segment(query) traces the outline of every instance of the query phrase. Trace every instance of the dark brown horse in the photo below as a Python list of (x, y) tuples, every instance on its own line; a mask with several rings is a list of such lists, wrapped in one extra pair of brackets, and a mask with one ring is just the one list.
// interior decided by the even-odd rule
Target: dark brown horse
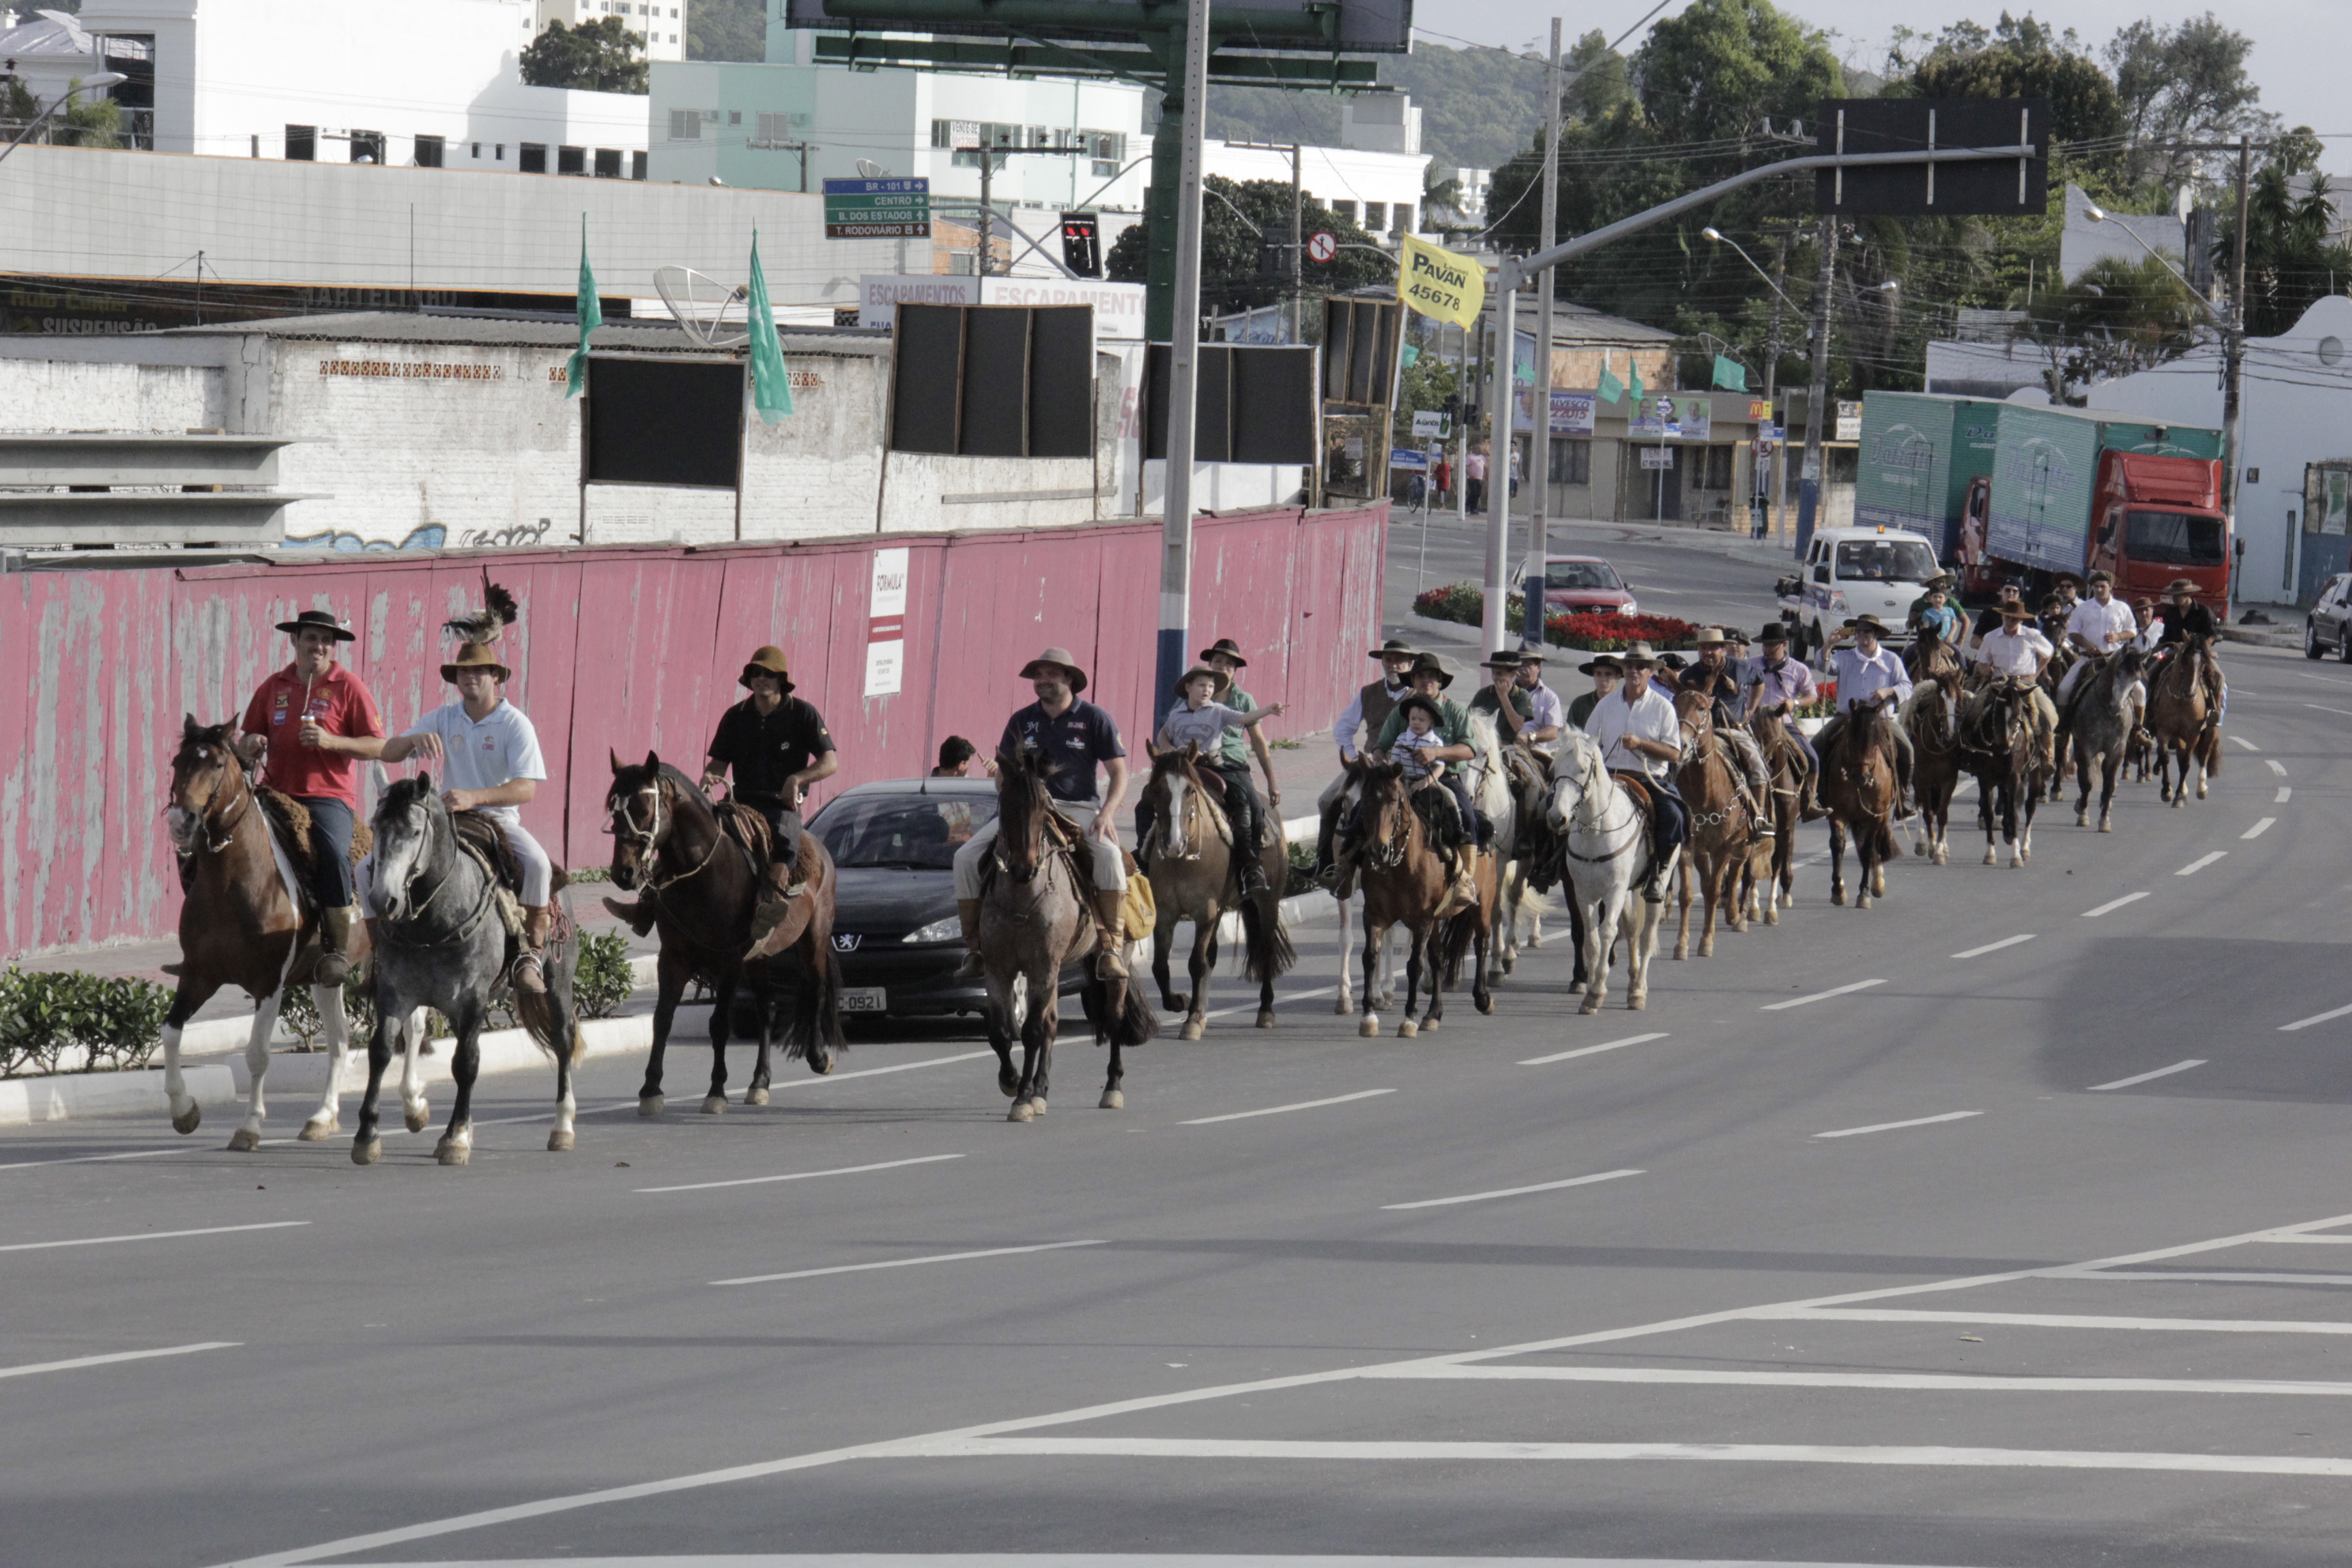
[(2036, 719), (2035, 684), (2021, 679), (1996, 681), (1981, 693), (1982, 707), (1972, 720), (1963, 715), (1964, 764), (1978, 777), (1979, 822), (1988, 839), (1983, 865), (1996, 865), (1995, 829), (2012, 847), (2011, 868), (2021, 867), (2031, 857), (2031, 828), (2044, 781)]
[[(1000, 1060), (1000, 1089), (1013, 1100), (1007, 1120), (1026, 1122), (1046, 1113), (1052, 1050), (1058, 1029), (1059, 982), (1066, 964), (1096, 950), (1099, 932), (1092, 908), (1091, 885), (1065, 836), (1072, 831), (1053, 808), (1046, 784), (1051, 763), (1043, 753), (1024, 750), (998, 756), (998, 829), (984, 877), (979, 916), (979, 945), (989, 996), (988, 1037)], [(1099, 1108), (1123, 1109), (1123, 1047), (1143, 1044), (1157, 1035), (1157, 1015), (1127, 979), (1105, 981), (1091, 965), (1080, 998), (1098, 1040), (1108, 1039), (1108, 1072)], [(1024, 1047), (1023, 1065), (1014, 1069), (1010, 1047), (1017, 1035)]]
[(1768, 709), (1762, 708), (1749, 717), (1748, 726), (1764, 758), (1769, 773), (1772, 795), (1769, 808), (1775, 830), (1768, 859), (1750, 858), (1743, 867), (1741, 894), (1747, 918), (1777, 926), (1780, 910), (1793, 903), (1794, 842), (1800, 820), (1800, 805), (1806, 765), (1804, 756), (1786, 730), (1784, 703)]
[(1916, 852), (1937, 865), (1949, 864), (1948, 825), (1952, 802), (1966, 767), (1959, 734), (1959, 710), (1965, 698), (1961, 679), (1956, 672), (1922, 682), (1902, 710), (1898, 720), (1912, 741), (1915, 759), (1914, 791), (1920, 816), (1921, 835), (1916, 845)]
[[(1374, 1006), (1382, 946), (1391, 927), (1402, 924), (1409, 934), (1406, 997), (1398, 1033), (1403, 1038), (1442, 1026), (1444, 988), (1456, 973), (1464, 950), (1475, 943), (1478, 961), (1473, 981), (1475, 1005), (1482, 1014), (1494, 1011), (1486, 961), (1496, 890), (1493, 856), (1479, 854), (1474, 872), (1476, 902), (1450, 920), (1444, 916), (1450, 880), (1442, 854), (1412, 798), (1401, 764), (1360, 757), (1347, 765), (1362, 784), (1358, 881), (1364, 897), (1362, 962), (1364, 988), (1359, 1035), (1376, 1037), (1381, 1029)], [(1424, 980), (1431, 998), (1425, 1016), (1414, 1017)]]
[(652, 1047), (639, 1099), (640, 1116), (662, 1113), (665, 1051), (676, 1011), (689, 981), (699, 980), (712, 992), (712, 1076), (701, 1110), (715, 1115), (726, 1109), (726, 1051), (740, 987), (749, 984), (758, 998), (757, 1057), (744, 1104), (768, 1103), (777, 984), (789, 979), (793, 1010), (782, 1034), (789, 1056), (804, 1058), (814, 1073), (830, 1073), (845, 1046), (838, 1014), (838, 978), (830, 948), (835, 894), (831, 858), (814, 834), (803, 834), (797, 873), (803, 885), (785, 922), (770, 940), (775, 958), (746, 963), (751, 927), (767, 877), (770, 830), (755, 812), (731, 805), (732, 832), (696, 783), (650, 752), (642, 764), (624, 764), (610, 752), (614, 777), (605, 800), (608, 830), (615, 836), (610, 875), (619, 888), (637, 890), (654, 910), (660, 944)]
[(1674, 701), (1682, 731), (1684, 762), (1677, 773), (1677, 785), (1690, 814), (1690, 832), (1679, 873), (1680, 910), (1677, 939), (1673, 956), (1679, 961), (1688, 956), (1694, 877), (1704, 903), (1704, 921), (1697, 956), (1713, 956), (1718, 910), (1734, 932), (1745, 930), (1738, 890), (1743, 871), (1752, 872), (1751, 861), (1769, 860), (1769, 844), (1750, 844), (1751, 815), (1741, 795), (1729, 747), (1714, 731), (1711, 693), (1685, 689)]
[(1832, 902), (1842, 906), (1846, 901), (1843, 863), (1848, 835), (1853, 837), (1858, 862), (1856, 908), (1869, 908), (1873, 897), (1885, 895), (1885, 865), (1895, 854), (1893, 826), (1898, 794), (1891, 722), (1882, 701), (1862, 701), (1848, 709), (1845, 725), (1821, 754), (1820, 804), (1830, 815), (1830, 841), (1832, 868)]
[[(1225, 911), (1235, 911), (1241, 923), (1246, 977), (1259, 982), (1257, 1028), (1274, 1026), (1275, 981), (1295, 964), (1296, 955), (1281, 918), (1282, 889), (1287, 875), (1287, 850), (1278, 819), (1269, 816), (1270, 840), (1262, 849), (1251, 846), (1269, 885), (1265, 892), (1245, 900), (1238, 893), (1234, 864), (1236, 851), (1220, 832), (1196, 742), (1156, 755), (1140, 799), (1153, 825), (1150, 843), (1138, 846), (1148, 865), (1156, 908), (1152, 970), (1164, 1010), (1187, 1014), (1181, 1038), (1196, 1041), (1204, 1034), (1207, 979), (1216, 962), (1218, 928)], [(1168, 960), (1176, 925), (1185, 920), (1194, 926), (1189, 967), (1192, 990), (1182, 998), (1172, 994)]]
[[(270, 1060), (268, 1043), (288, 986), (306, 984), (320, 953), (318, 915), (299, 906), (289, 883), (300, 881), (288, 851), (272, 836), (308, 824), (299, 805), (280, 796), (268, 801), (247, 775), (237, 751), (235, 723), (202, 727), (188, 714), (173, 763), (173, 788), (163, 814), (173, 843), (183, 859), (184, 900), (177, 928), (182, 952), (176, 991), (162, 1031), (165, 1086), (174, 1131), (190, 1133), (201, 1123), (201, 1106), (186, 1093), (178, 1053), (188, 1019), (225, 985), (237, 985), (255, 998), (256, 1009), (247, 1051), (251, 1084), (247, 1114), (226, 1147), (237, 1152), (257, 1149), (265, 1119), (264, 1080)], [(325, 1097), (299, 1135), (305, 1141), (322, 1140), (339, 1128), (339, 1093), (349, 1039), (341, 985), (311, 986), (330, 1055)], [(425, 1109), (412, 1047), (404, 1090), (411, 1131), (425, 1125)], [(366, 964), (370, 932), (356, 921), (350, 937), (354, 969)]]
[[(2156, 750), (2161, 797), (2176, 807), (2185, 805), (2192, 765), (2197, 769), (2196, 795), (2200, 800), (2208, 796), (2207, 778), (2218, 773), (2221, 758), (2220, 716), (2212, 690), (2219, 676), (2209, 677), (2209, 670), (2217, 670), (2209, 638), (2192, 636), (2172, 648), (2152, 684), (2146, 723)], [(2178, 762), (2178, 781), (2172, 776)]]

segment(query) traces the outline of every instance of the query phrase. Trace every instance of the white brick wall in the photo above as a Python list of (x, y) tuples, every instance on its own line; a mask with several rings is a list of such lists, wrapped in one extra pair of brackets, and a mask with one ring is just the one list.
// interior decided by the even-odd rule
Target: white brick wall
[(0, 360), (0, 429), (14, 431), (101, 430), (176, 434), (226, 426), (222, 371), (209, 367), (120, 364), (43, 360)]

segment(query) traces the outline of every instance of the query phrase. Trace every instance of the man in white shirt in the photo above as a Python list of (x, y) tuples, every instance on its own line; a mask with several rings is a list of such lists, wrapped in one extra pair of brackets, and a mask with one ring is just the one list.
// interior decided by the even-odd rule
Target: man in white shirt
[(1620, 690), (1596, 703), (1583, 727), (1601, 749), (1603, 763), (1613, 771), (1638, 774), (1651, 793), (1654, 805), (1650, 874), (1643, 890), (1645, 901), (1663, 902), (1675, 852), (1687, 838), (1687, 813), (1673, 778), (1682, 758), (1681, 726), (1672, 703), (1654, 689), (1651, 679), (1657, 662), (1647, 642), (1633, 642), (1622, 656), (1600, 655), (1592, 661), (1597, 668), (1620, 668), (1626, 676)]
[(1995, 678), (1972, 695), (1963, 714), (1963, 734), (1979, 733), (1984, 711), (2006, 682), (2031, 687), (2044, 767), (2053, 765), (2057, 711), (2047, 692), (2038, 683), (2055, 650), (2047, 637), (2028, 622), (2028, 611), (2021, 602), (2007, 599), (2000, 605), (2002, 627), (1985, 636), (1979, 650), (1978, 664)]
[[(1886, 706), (1899, 784), (1898, 816), (1908, 817), (1916, 812), (1911, 797), (1914, 755), (1908, 733), (1895, 719), (1895, 710), (1912, 695), (1912, 680), (1900, 658), (1880, 644), (1886, 629), (1875, 616), (1864, 615), (1846, 622), (1832, 644), (1832, 672), (1836, 683), (1838, 711), (1814, 738), (1817, 752), (1826, 757), (1846, 728), (1850, 710), (1865, 701)], [(1850, 637), (1853, 647), (1842, 646)]]
[(548, 777), (534, 728), (527, 717), (503, 699), (503, 685), (511, 676), (488, 643), (467, 642), (455, 661), (441, 666), (441, 676), (459, 689), (460, 700), (424, 714), (407, 732), (382, 742), (380, 758), (392, 763), (414, 757), (442, 771), (444, 801), (452, 812), (472, 810), (496, 821), (522, 870), (526, 927), (512, 983), (521, 991), (544, 992), (542, 956), (551, 923), (551, 858), (521, 824), (519, 807), (534, 799), (537, 784)]
[(2071, 710), (2070, 700), (2094, 658), (2102, 658), (2134, 640), (2140, 629), (2130, 607), (2113, 596), (2112, 577), (2104, 571), (2092, 573), (2089, 581), (2091, 597), (2079, 601), (2070, 612), (2065, 640), (2080, 656), (2063, 679), (2056, 697), (2062, 710)]

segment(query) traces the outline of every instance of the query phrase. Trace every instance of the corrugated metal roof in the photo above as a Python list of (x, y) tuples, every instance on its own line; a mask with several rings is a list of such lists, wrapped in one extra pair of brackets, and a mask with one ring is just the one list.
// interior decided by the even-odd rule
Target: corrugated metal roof
[[(575, 345), (578, 328), (569, 319), (547, 316), (506, 318), (383, 311), (293, 316), (170, 329), (145, 337), (195, 337), (257, 336), (296, 341), (404, 343), (492, 347)], [(593, 348), (700, 355), (710, 354), (667, 318), (611, 320), (590, 336)], [(786, 353), (875, 356), (887, 352), (888, 334), (847, 329), (821, 331), (788, 329), (779, 331)]]

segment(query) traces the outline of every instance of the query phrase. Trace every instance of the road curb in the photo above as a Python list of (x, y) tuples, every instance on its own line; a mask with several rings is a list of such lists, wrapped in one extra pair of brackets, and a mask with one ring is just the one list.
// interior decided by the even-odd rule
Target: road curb
[(2258, 646), (2298, 650), (2302, 648), (2304, 633), (2300, 629), (2289, 627), (2224, 626), (2219, 629), (2223, 640)]
[[(169, 1101), (163, 1089), (163, 1075), (160, 1068), (111, 1073), (75, 1074), (0, 1080), (0, 1126), (14, 1126), (110, 1115), (169, 1116)], [(184, 1083), (188, 1092), (201, 1104), (208, 1107), (233, 1104), (240, 1096), (228, 1067), (217, 1065), (184, 1067)]]

